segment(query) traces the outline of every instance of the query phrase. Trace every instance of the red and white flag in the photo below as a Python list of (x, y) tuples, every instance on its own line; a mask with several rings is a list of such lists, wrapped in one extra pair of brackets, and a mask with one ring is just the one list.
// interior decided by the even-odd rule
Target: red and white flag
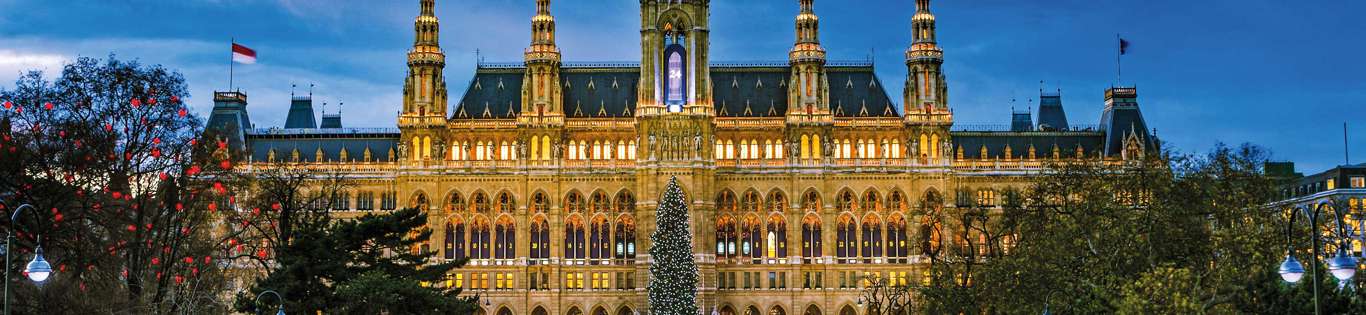
[(235, 62), (245, 64), (252, 64), (256, 63), (257, 55), (255, 51), (245, 46), (233, 42), (232, 47), (232, 60)]

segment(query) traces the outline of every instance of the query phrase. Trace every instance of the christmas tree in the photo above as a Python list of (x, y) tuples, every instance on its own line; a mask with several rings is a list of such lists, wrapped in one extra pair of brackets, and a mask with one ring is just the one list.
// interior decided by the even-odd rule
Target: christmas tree
[(650, 282), (648, 288), (650, 306), (653, 314), (682, 315), (697, 315), (698, 311), (695, 298), (698, 279), (698, 269), (694, 261), (691, 237), (688, 222), (689, 212), (676, 178), (671, 178), (665, 190), (663, 197), (657, 210), (656, 229), (651, 236), (652, 244), (650, 251), (653, 262), (650, 267)]

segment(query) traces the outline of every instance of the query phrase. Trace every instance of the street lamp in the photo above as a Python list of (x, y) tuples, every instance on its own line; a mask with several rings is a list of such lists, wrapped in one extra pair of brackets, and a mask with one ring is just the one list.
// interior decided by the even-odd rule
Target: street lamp
[[(9, 315), (9, 276), (11, 256), (11, 245), (17, 219), (24, 209), (33, 209), (34, 216), (38, 215), (36, 208), (29, 204), (22, 204), (16, 208), (14, 212), (11, 216), (10, 229), (6, 234), (5, 247), (0, 249), (0, 253), (5, 254), (4, 305), (4, 314)], [(35, 258), (27, 265), (26, 271), (29, 279), (36, 283), (41, 284), (51, 276), (52, 272), (51, 265), (44, 259), (41, 244), (41, 237), (36, 238)], [(4, 205), (1, 201), (0, 205)]]
[(277, 292), (273, 290), (265, 290), (257, 295), (252, 304), (257, 304), (262, 296), (268, 293), (275, 295), (277, 298), (279, 306), (278, 306), (276, 315), (285, 315), (284, 307), (285, 301), (282, 296)]
[(1042, 313), (1044, 315), (1052, 315), (1050, 308), (1051, 297), (1056, 293), (1059, 291), (1054, 291), (1049, 293), (1046, 297), (1044, 307)]
[[(1345, 232), (1344, 223), (1338, 206), (1329, 201), (1322, 201), (1312, 206), (1312, 210), (1300, 206), (1292, 210), (1286, 231), (1287, 243), (1287, 257), (1281, 264), (1278, 272), (1284, 281), (1291, 284), (1298, 283), (1303, 277), (1305, 273), (1303, 265), (1293, 256), (1292, 234), (1297, 211), (1304, 214), (1310, 219), (1312, 239), (1313, 255), (1314, 259), (1311, 263), (1312, 281), (1317, 281), (1318, 275), (1318, 265), (1316, 261), (1321, 255), (1321, 233), (1318, 229), (1319, 218), (1324, 208), (1331, 208), (1337, 233), (1340, 239), (1335, 257), (1328, 259), (1327, 264), (1330, 272), (1339, 282), (1339, 289), (1343, 288), (1355, 275), (1357, 264), (1356, 259), (1346, 254), (1346, 249), (1350, 244)], [(1314, 284), (1312, 288), (1315, 314), (1319, 314), (1319, 294), (1318, 285)]]

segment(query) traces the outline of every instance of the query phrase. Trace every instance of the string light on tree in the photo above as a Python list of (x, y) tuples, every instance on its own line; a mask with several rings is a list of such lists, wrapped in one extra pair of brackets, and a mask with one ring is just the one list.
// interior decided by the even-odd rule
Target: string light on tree
[(696, 295), (698, 280), (698, 269), (694, 259), (689, 223), (689, 213), (682, 191), (675, 176), (669, 180), (657, 211), (657, 228), (651, 236), (652, 244), (650, 254), (653, 261), (650, 267), (650, 275), (648, 291), (649, 300), (653, 314), (679, 315), (698, 315), (698, 307), (696, 303)]

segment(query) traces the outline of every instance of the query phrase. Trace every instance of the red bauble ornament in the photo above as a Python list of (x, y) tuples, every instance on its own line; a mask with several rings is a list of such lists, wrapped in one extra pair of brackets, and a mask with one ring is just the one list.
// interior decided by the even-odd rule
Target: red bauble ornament
[(194, 259), (193, 257), (187, 256), (184, 258), (184, 262), (187, 264), (193, 264), (195, 260)]
[(175, 283), (178, 284), (182, 284), (184, 281), (184, 276), (180, 275), (176, 275), (174, 279)]
[(225, 160), (221, 162), (220, 163), (220, 167), (225, 170), (230, 170), (232, 166), (232, 164), (230, 161), (226, 160)]
[(170, 97), (170, 101), (173, 103), (179, 103), (180, 100), (179, 100), (178, 96), (173, 95), (171, 96)]
[(3, 103), (5, 109), (10, 109), (13, 107), (13, 103), (9, 101), (7, 101)]
[(186, 109), (182, 108), (180, 109), (179, 109), (178, 113), (177, 113), (179, 117), (185, 117), (187, 116), (187, 112)]
[(217, 207), (216, 203), (211, 203), (208, 205), (208, 209), (212, 212), (216, 212), (217, 208)]
[(52, 110), (54, 109), (54, 105), (52, 103), (48, 102), (44, 104), (44, 108), (47, 110)]
[(141, 105), (141, 101), (139, 100), (140, 99), (134, 98), (130, 101), (131, 106), (135, 108), (139, 107)]

